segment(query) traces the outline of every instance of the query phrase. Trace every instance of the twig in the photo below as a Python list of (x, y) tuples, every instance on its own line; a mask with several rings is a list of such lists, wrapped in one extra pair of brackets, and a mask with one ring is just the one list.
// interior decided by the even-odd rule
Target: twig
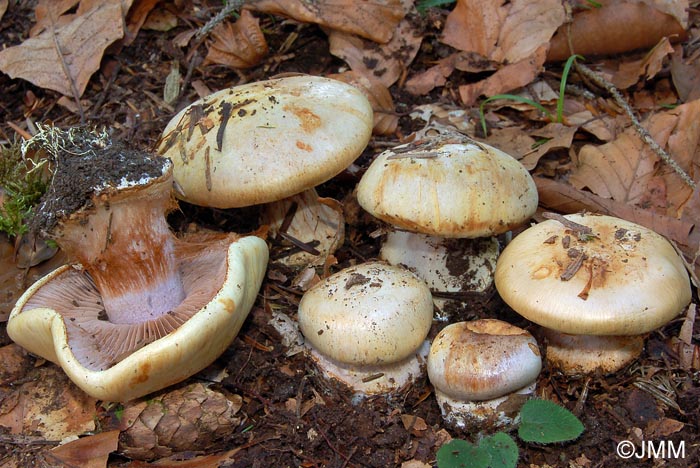
[(226, 4), (221, 11), (212, 18), (195, 33), (195, 39), (199, 39), (207, 34), (216, 26), (220, 23), (230, 14), (236, 10), (240, 9), (244, 4), (249, 2), (246, 0), (232, 0)]
[(557, 213), (549, 212), (542, 213), (542, 217), (546, 219), (556, 220), (567, 228), (574, 232), (578, 234), (590, 235), (592, 232), (592, 228), (588, 226), (580, 224), (570, 220), (562, 215)]
[(614, 85), (595, 72), (585, 65), (575, 62), (576, 69), (584, 76), (592, 81), (597, 85), (605, 89), (610, 93), (617, 104), (624, 109), (626, 113), (630, 118), (635, 129), (645, 143), (668, 165), (676, 172), (687, 185), (693, 189), (696, 189), (696, 184), (693, 180), (680, 166), (653, 138), (649, 133), (641, 124), (634, 112)]

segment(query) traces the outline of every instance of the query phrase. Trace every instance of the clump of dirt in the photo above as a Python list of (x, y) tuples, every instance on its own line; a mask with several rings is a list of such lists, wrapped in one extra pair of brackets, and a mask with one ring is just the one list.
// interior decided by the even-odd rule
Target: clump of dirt
[(169, 161), (133, 147), (121, 140), (113, 140), (103, 131), (82, 127), (75, 127), (65, 130), (48, 126), (27, 142), (27, 148), (46, 151), (53, 173), (50, 185), (40, 201), (35, 214), (29, 222), (29, 231), (48, 235), (62, 219), (66, 219), (79, 210), (91, 208), (92, 204), (92, 197), (107, 189), (136, 185), (163, 175)]

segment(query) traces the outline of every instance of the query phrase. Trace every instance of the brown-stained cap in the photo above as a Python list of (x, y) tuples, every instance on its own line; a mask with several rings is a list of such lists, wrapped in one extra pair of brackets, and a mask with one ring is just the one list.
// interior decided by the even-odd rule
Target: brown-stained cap
[(358, 185), (357, 196), (360, 205), (372, 215), (394, 226), (411, 231), (442, 237), (485, 237), (505, 232), (523, 223), (535, 212), (538, 202), (537, 190), (530, 174), (517, 160), (502, 151), (458, 133), (440, 129), (435, 136), (424, 130), (413, 143), (382, 152), (371, 164)]
[(193, 103), (175, 116), (166, 127), (157, 147), (159, 154), (172, 159), (175, 165), (174, 177), (184, 193), (179, 196), (189, 203), (222, 208), (241, 207), (281, 200), (329, 180), (350, 165), (361, 153), (369, 141), (373, 123), (372, 109), (366, 97), (355, 87), (332, 79), (303, 75), (251, 83), (219, 91)]
[(564, 217), (568, 226), (555, 219), (549, 219), (527, 229), (514, 238), (504, 250), (498, 260), (495, 275), (495, 285), (500, 295), (511, 308), (528, 319), (542, 326), (570, 334), (603, 335), (634, 335), (649, 332), (665, 324), (678, 315), (691, 300), (690, 282), (684, 264), (670, 243), (663, 237), (651, 230), (631, 222), (610, 216), (587, 214), (571, 214)]

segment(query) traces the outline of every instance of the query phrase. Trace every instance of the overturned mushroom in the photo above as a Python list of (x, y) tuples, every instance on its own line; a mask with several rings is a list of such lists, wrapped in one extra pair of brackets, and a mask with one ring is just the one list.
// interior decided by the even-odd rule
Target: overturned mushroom
[(270, 203), (263, 213), (263, 222), (269, 224), (272, 235), (282, 234), (297, 242), (302, 251), (288, 257), (285, 262), (294, 265), (320, 263), (344, 241), (344, 219), (339, 204), (319, 198), (314, 187), (332, 178), (349, 166), (363, 151), (371, 135), (373, 116), (370, 104), (361, 92), (351, 85), (327, 78), (302, 75), (251, 83), (219, 91), (193, 103), (175, 116), (165, 128), (157, 149), (160, 154), (173, 159), (175, 180), (183, 190), (178, 197), (193, 204), (222, 208), (233, 208)]
[(238, 332), (254, 301), (266, 268), (268, 254), (265, 242), (261, 238), (231, 235), (205, 236), (190, 243), (176, 238), (166, 224), (165, 213), (171, 207), (172, 165), (169, 160), (148, 155), (84, 130), (62, 131), (51, 128), (39, 134), (39, 142), (56, 160), (56, 174), (32, 224), (33, 229), (48, 233), (75, 263), (59, 268), (29, 288), (14, 306), (8, 324), (8, 333), (13, 340), (30, 351), (60, 365), (73, 381), (88, 394), (103, 400), (126, 401), (160, 389), (185, 379), (207, 366), (226, 349)]
[(609, 216), (586, 214), (557, 215), (545, 214), (550, 218), (522, 232), (505, 248), (498, 261), (495, 276), (496, 287), (503, 300), (524, 317), (546, 328), (548, 362), (568, 374), (596, 372), (612, 373), (632, 361), (642, 352), (644, 335), (662, 326), (680, 314), (691, 300), (690, 281), (682, 261), (670, 243), (654, 231), (625, 220)]

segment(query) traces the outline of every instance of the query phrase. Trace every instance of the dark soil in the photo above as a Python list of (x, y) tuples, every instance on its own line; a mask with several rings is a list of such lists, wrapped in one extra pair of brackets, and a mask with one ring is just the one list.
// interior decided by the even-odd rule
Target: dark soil
[[(392, 467), (416, 459), (434, 466), (437, 448), (450, 436), (475, 441), (475, 435), (444, 426), (429, 382), (421, 381), (390, 396), (356, 398), (343, 387), (322, 377), (302, 352), (290, 355), (269, 323), (274, 309), (294, 318), (302, 291), (291, 283), (297, 273), (277, 263), (271, 264), (257, 303), (233, 344), (216, 364), (227, 369), (227, 376), (212, 388), (243, 397), (240, 426), (212, 443), (206, 454), (239, 449), (222, 467)], [(582, 436), (573, 442), (543, 446), (519, 442), (521, 467), (697, 467), (700, 460), (700, 391), (697, 372), (681, 369), (669, 339), (678, 335), (681, 319), (650, 335), (643, 355), (629, 367), (610, 376), (565, 377), (545, 367), (539, 379), (537, 396), (554, 400), (578, 415), (586, 428)], [(179, 60), (181, 70), (192, 70), (190, 81), (200, 79), (213, 91), (245, 81), (262, 80), (281, 72), (299, 72), (320, 75), (338, 72), (343, 62), (329, 54), (327, 36), (317, 27), (263, 17), (261, 21), (272, 52), (264, 63), (240, 75), (226, 68), (197, 66), (205, 49), (189, 59), (169, 42), (182, 28), (165, 32), (141, 31), (133, 45), (105, 55), (101, 70), (92, 79), (83, 97), (92, 103), (86, 110), (89, 125), (106, 126), (115, 140), (124, 140), (144, 151), (151, 149), (173, 113), (198, 98), (189, 85), (171, 110), (164, 107), (145, 92), (160, 95), (173, 60)], [(50, 122), (64, 128), (80, 124), (80, 118), (56, 104), (59, 95), (0, 74), (2, 119), (0, 129), (9, 142), (15, 137), (9, 122), (26, 127), (25, 121)], [(344, 201), (348, 222), (345, 244), (336, 254), (338, 262), (333, 271), (377, 256), (380, 239), (369, 235), (380, 226), (361, 212), (351, 194), (360, 174), (347, 171), (318, 188), (319, 194)], [(248, 232), (257, 229), (257, 209), (225, 210), (201, 208), (184, 203), (168, 218), (175, 231), (184, 231), (192, 224), (223, 231)], [(452, 91), (459, 83), (457, 74), (443, 87), (426, 96), (411, 96), (392, 86), (397, 111), (402, 115), (397, 135), (374, 138), (357, 163), (362, 170), (381, 149), (398, 144), (401, 137), (415, 130), (416, 123), (404, 114), (418, 104), (437, 102), (459, 106)], [(655, 434), (655, 441), (671, 441), (685, 446), (685, 459), (623, 459), (615, 454), (618, 441), (633, 440), (638, 446), (640, 434)], [(464, 318), (496, 317), (530, 330), (543, 343), (539, 330), (505, 306), (493, 289), (475, 298)], [(10, 8), (0, 25), (0, 42), (7, 46), (19, 43), (32, 25), (35, 1), (22, 1)], [(425, 43), (410, 70), (422, 70), (442, 56), (445, 48), (434, 39), (445, 13), (435, 10), (419, 21), (424, 25)], [(0, 443), (0, 467), (4, 453), (26, 451), (27, 467), (36, 462), (37, 445), (20, 446)], [(300, 34), (290, 55), (283, 57), (274, 53), (292, 31)], [(668, 434), (654, 427), (666, 417), (684, 423), (682, 430)], [(212, 15), (222, 6), (220, 1), (194, 1)], [(115, 453), (110, 459), (110, 466), (129, 466), (129, 458)], [(101, 410), (103, 427), (108, 427), (114, 416), (113, 409)], [(272, 241), (272, 258), (288, 245)], [(1, 324), (0, 344), (10, 343)], [(179, 454), (182, 459), (203, 453), (191, 452)], [(444, 325), (436, 324), (432, 336)]]

